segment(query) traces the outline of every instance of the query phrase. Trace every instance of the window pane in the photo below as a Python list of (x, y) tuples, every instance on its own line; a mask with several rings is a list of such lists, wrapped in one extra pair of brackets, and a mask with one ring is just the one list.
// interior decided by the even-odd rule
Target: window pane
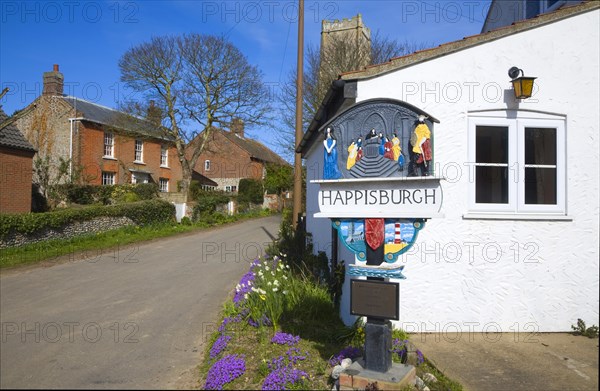
[(546, 204), (555, 205), (557, 202), (557, 193), (556, 172), (556, 168), (525, 168), (525, 204)]
[(508, 204), (508, 167), (475, 167), (475, 202), (486, 204)]
[(553, 128), (525, 128), (525, 164), (552, 165), (556, 165), (556, 135), (557, 131)]
[(527, 19), (532, 18), (540, 13), (540, 0), (526, 0), (526, 17)]
[(508, 127), (490, 126), (476, 126), (476, 163), (508, 163)]

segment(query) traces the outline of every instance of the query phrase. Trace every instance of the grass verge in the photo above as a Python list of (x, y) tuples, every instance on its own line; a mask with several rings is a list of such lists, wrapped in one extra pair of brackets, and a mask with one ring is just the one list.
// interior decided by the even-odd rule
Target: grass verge
[(188, 225), (174, 223), (158, 224), (141, 227), (137, 226), (129, 226), (96, 234), (85, 235), (67, 239), (50, 240), (17, 247), (0, 249), (0, 268), (5, 268), (38, 263), (43, 261), (48, 262), (58, 261), (68, 255), (74, 257), (77, 253), (80, 258), (89, 260), (102, 255), (102, 251), (133, 243), (145, 241), (195, 231), (251, 218), (269, 216), (271, 212), (257, 211), (232, 216), (220, 215), (213, 215), (207, 219)]

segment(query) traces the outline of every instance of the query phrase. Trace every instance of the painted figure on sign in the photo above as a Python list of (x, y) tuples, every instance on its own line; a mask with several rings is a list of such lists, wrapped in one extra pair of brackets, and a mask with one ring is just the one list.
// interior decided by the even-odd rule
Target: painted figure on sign
[(377, 136), (376, 132), (374, 128), (373, 127), (367, 135), (365, 139), (368, 140), (372, 138), (378, 137)]
[(384, 155), (385, 151), (385, 146), (384, 148), (385, 141), (384, 137), (382, 133), (379, 133), (379, 143), (380, 141), (379, 149), (379, 153), (382, 157)]
[(430, 139), (431, 137), (431, 133), (425, 121), (426, 117), (424, 115), (420, 115), (416, 126), (411, 137), (410, 142), (412, 147), (411, 160), (412, 167), (411, 176), (418, 176), (417, 170), (420, 170), (420, 176), (429, 176), (429, 163), (432, 159), (432, 152)]
[(356, 144), (353, 139), (352, 141), (348, 148), (347, 169), (348, 170), (349, 170), (355, 165), (358, 149)]
[(404, 168), (404, 157), (402, 154), (400, 143), (400, 139), (397, 137), (397, 133), (394, 132), (393, 135), (392, 142), (393, 160), (398, 162), (399, 167), (401, 172)]
[(337, 159), (338, 160), (336, 145), (337, 143), (333, 135), (333, 132), (331, 128), (327, 128), (325, 138), (323, 142), (324, 148), (324, 164), (323, 179), (337, 179), (341, 178), (341, 172), (339, 171)]
[(363, 136), (359, 135), (356, 145), (357, 145), (357, 150), (356, 163), (357, 163), (361, 160), (363, 156), (362, 143), (362, 137)]
[(393, 144), (392, 143), (386, 135), (384, 138), (385, 142), (384, 143), (384, 158), (386, 158), (390, 160), (394, 160)]

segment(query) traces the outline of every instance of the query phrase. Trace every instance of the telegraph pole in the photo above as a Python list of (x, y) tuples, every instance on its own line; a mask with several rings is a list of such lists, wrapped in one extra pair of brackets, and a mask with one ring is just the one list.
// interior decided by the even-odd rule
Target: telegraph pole
[[(303, 89), (303, 57), (304, 35), (304, 0), (299, 0), (298, 27), (297, 71), (296, 86), (296, 111), (295, 134), (295, 148), (298, 147), (303, 136), (302, 123)], [(299, 214), (301, 213), (302, 187), (302, 159), (300, 153), (295, 152), (294, 167), (293, 213), (292, 222), (295, 230), (298, 225)]]

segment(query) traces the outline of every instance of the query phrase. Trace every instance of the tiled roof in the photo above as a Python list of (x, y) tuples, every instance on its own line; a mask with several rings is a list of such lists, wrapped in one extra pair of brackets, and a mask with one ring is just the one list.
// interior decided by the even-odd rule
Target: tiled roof
[(339, 78), (346, 80), (358, 80), (371, 78), (446, 55), (508, 36), (583, 13), (598, 9), (600, 8), (600, 1), (591, 1), (575, 5), (564, 6), (555, 11), (539, 15), (533, 18), (528, 19), (516, 22), (511, 25), (500, 28), (484, 33), (466, 37), (461, 40), (442, 44), (436, 47), (418, 51), (411, 54), (391, 59), (387, 62), (380, 64), (369, 66), (363, 69), (342, 73)]
[(9, 118), (0, 105), (0, 146), (23, 150), (27, 151), (36, 152), (35, 148), (28, 142), (19, 130), (15, 125), (11, 123), (6, 126), (2, 127), (2, 124)]
[(172, 139), (163, 128), (152, 123), (144, 119), (135, 117), (120, 111), (113, 109), (71, 96), (66, 96), (61, 98), (71, 106), (76, 109), (78, 115), (82, 115), (83, 119), (92, 122), (112, 127), (145, 136), (161, 139), (168, 140)]
[(230, 131), (220, 130), (226, 138), (248, 152), (251, 156), (251, 157), (264, 162), (282, 165), (288, 165), (290, 164), (277, 154), (261, 143), (255, 140), (240, 136), (240, 135)]

